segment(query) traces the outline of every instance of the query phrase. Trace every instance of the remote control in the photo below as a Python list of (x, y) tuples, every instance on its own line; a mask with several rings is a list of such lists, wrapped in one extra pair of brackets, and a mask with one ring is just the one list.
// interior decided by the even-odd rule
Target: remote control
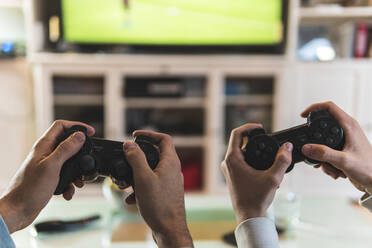
[[(70, 128), (59, 140), (57, 145), (67, 138), (75, 132), (80, 131), (84, 133), (86, 137), (86, 140), (81, 150), (64, 164), (61, 169), (59, 182), (54, 194), (59, 195), (66, 191), (69, 185), (77, 179), (81, 179), (84, 181), (93, 181), (99, 176), (110, 176), (115, 184), (122, 188), (133, 186), (133, 176), (132, 169), (127, 160), (123, 151), (123, 143), (115, 141), (108, 140), (90, 137), (87, 134), (87, 129), (83, 126), (76, 125)], [(151, 169), (155, 169), (159, 160), (159, 153), (158, 149), (153, 143), (151, 138), (143, 135), (135, 137), (135, 141), (146, 155), (147, 161)]]
[(261, 128), (251, 130), (248, 134), (248, 142), (244, 149), (245, 160), (249, 165), (258, 170), (266, 170), (271, 167), (275, 160), (276, 155), (281, 145), (287, 142), (291, 142), (294, 146), (292, 154), (292, 162), (287, 171), (287, 173), (293, 169), (295, 164), (304, 161), (309, 164), (319, 164), (321, 161), (312, 160), (304, 156), (301, 150), (303, 145), (311, 143), (314, 144), (321, 144), (337, 150), (342, 150), (345, 142), (344, 131), (335, 119), (325, 110), (319, 110), (321, 111), (311, 112), (307, 118), (307, 123), (285, 130), (277, 132), (268, 135), (265, 130)]

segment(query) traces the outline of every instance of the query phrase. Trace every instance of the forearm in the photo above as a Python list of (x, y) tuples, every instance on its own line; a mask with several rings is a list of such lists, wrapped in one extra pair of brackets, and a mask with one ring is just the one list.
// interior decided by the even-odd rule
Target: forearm
[(22, 229), (23, 225), (23, 221), (24, 219), (20, 209), (9, 202), (11, 201), (5, 197), (4, 197), (0, 199), (0, 214), (6, 226), (10, 233), (12, 233), (21, 229)]
[(173, 230), (163, 234), (164, 233), (159, 233), (153, 232), (153, 237), (159, 248), (192, 248), (194, 247), (192, 238), (187, 228), (184, 230)]

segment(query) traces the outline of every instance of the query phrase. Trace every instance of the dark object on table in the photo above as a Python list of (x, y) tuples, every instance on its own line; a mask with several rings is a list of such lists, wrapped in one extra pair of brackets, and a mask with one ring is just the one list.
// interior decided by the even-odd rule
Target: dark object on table
[(69, 221), (54, 220), (43, 222), (35, 223), (34, 228), (37, 234), (45, 233), (49, 233), (66, 232), (75, 231), (83, 229), (91, 225), (102, 218), (98, 215), (95, 215), (90, 217), (82, 219)]

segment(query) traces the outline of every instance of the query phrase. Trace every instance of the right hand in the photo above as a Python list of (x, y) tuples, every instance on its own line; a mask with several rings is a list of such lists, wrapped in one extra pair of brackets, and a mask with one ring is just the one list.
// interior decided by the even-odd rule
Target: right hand
[[(323, 145), (309, 144), (303, 146), (302, 150), (303, 154), (312, 159), (329, 163), (347, 176), (357, 189), (372, 194), (372, 147), (357, 121), (347, 114), (332, 102), (326, 102), (311, 105), (302, 113), (302, 117), (306, 117), (311, 111), (322, 110), (327, 110), (339, 123), (344, 130), (345, 140), (345, 145), (342, 151), (335, 150)], [(342, 175), (329, 166), (321, 165), (323, 170), (328, 174), (335, 178)]]
[(148, 131), (136, 131), (133, 136), (144, 135), (152, 138), (160, 150), (160, 160), (154, 172), (148, 164), (144, 153), (134, 141), (127, 141), (123, 147), (126, 157), (133, 170), (134, 184), (133, 188), (135, 194), (130, 196), (126, 199), (127, 203), (137, 203), (139, 210), (145, 221), (153, 231), (153, 236), (155, 241), (159, 247), (193, 247), (193, 242), (187, 226), (184, 199), (184, 191), (183, 176), (181, 170), (181, 165), (171, 138), (169, 135)]
[(266, 216), (266, 211), (273, 201), (276, 191), (279, 187), (283, 179), (284, 175), (292, 160), (292, 155), (293, 145), (290, 143), (283, 144), (277, 153), (274, 164), (267, 170), (262, 171), (256, 170), (248, 165), (245, 161), (241, 146), (243, 138), (249, 130), (262, 127), (262, 125), (256, 124), (246, 124), (232, 131), (228, 149), (225, 159), (222, 163), (221, 168), (226, 179), (230, 194), (236, 218), (239, 223), (251, 218), (262, 217)]

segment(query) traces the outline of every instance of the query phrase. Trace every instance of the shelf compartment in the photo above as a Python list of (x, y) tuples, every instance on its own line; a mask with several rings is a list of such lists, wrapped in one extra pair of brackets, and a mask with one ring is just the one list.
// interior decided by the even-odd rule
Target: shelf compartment
[(184, 178), (184, 183), (185, 191), (190, 191), (192, 192), (197, 191), (201, 191), (203, 187), (203, 172), (204, 164), (203, 166), (204, 156), (204, 149), (201, 147), (195, 147), (191, 148), (187, 147), (176, 147), (176, 151), (179, 157), (181, 163), (181, 167)]
[(125, 77), (124, 81), (123, 94), (124, 98), (142, 97), (143, 98), (176, 98), (180, 99), (186, 97), (204, 97), (206, 88), (205, 86), (206, 78), (203, 76), (152, 76), (150, 77), (136, 76)]
[(53, 90), (55, 95), (104, 95), (104, 77), (98, 77), (92, 76), (94, 77), (76, 76), (53, 76)]
[(127, 108), (125, 116), (126, 130), (126, 134), (130, 134), (134, 131), (140, 129), (147, 129), (154, 130), (176, 136), (201, 136), (204, 134), (205, 112), (204, 108), (189, 108), (185, 109), (169, 108), (160, 108), (156, 109), (150, 108)]
[(159, 99), (147, 98), (129, 98), (124, 100), (125, 104), (126, 107), (131, 108), (187, 108), (204, 107), (205, 105), (205, 100), (204, 98), (196, 97), (189, 97), (185, 98), (181, 98), (177, 99), (171, 98), (163, 98)]
[(66, 94), (62, 95), (55, 95), (54, 99), (54, 103), (57, 105), (66, 105), (64, 106), (71, 105), (79, 106), (82, 105), (86, 105), (84, 106), (90, 105), (94, 106), (95, 105), (103, 105), (104, 103), (104, 99), (103, 95), (73, 95)]
[(304, 7), (300, 9), (300, 17), (304, 19), (309, 19), (328, 18), (326, 19), (333, 18), (345, 18), (343, 19), (352, 18), (368, 18), (372, 17), (372, 7), (344, 7), (332, 6), (326, 7), (328, 6), (320, 7)]
[(272, 95), (273, 91), (274, 77), (227, 77), (225, 81), (225, 95), (228, 97), (259, 95)]
[(104, 109), (103, 105), (92, 106), (92, 105), (83, 106), (81, 105), (77, 106), (73, 105), (54, 105), (54, 119), (60, 119), (83, 122), (93, 126), (95, 128), (97, 137), (104, 137)]
[(271, 94), (267, 94), (265, 95), (256, 95), (228, 96), (226, 98), (226, 105), (272, 105), (273, 103), (273, 97)]
[(266, 106), (226, 106), (225, 111), (225, 128), (226, 134), (225, 132), (226, 142), (227, 142), (233, 129), (243, 125), (247, 123), (262, 123), (267, 131), (270, 132), (272, 128), (272, 116), (273, 110), (271, 104)]

